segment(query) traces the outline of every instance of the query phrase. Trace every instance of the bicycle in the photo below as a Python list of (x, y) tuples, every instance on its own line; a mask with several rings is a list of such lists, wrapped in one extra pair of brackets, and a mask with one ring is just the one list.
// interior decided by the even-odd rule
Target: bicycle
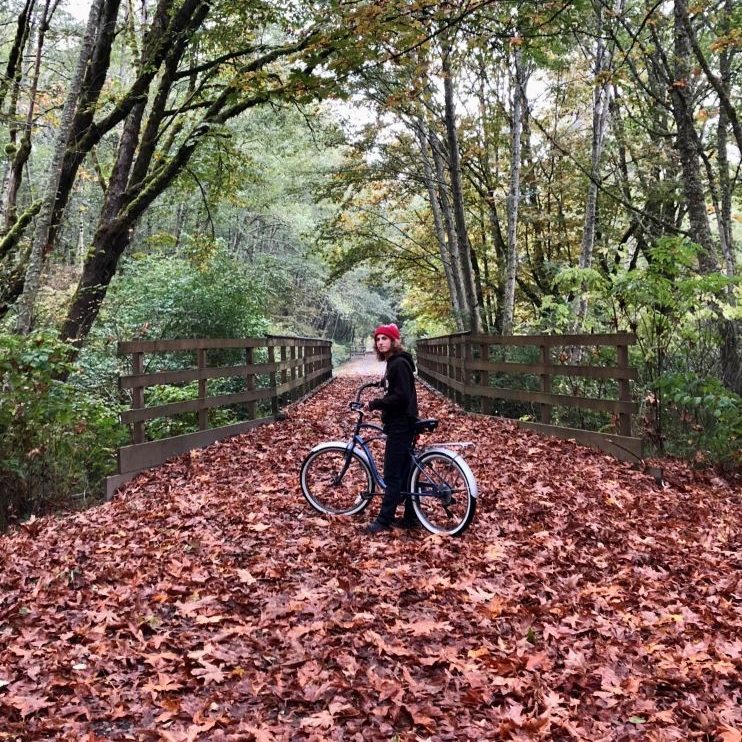
[[(300, 479), (302, 494), (311, 506), (320, 513), (332, 515), (353, 515), (361, 513), (368, 505), (379, 489), (383, 490), (385, 485), (368, 444), (384, 437), (381, 425), (365, 422), (361, 395), (366, 388), (383, 386), (381, 381), (362, 384), (349, 408), (358, 415), (353, 432), (349, 441), (330, 441), (316, 445), (306, 456), (301, 466)], [(418, 447), (419, 435), (435, 431), (439, 424), (435, 418), (416, 421), (414, 441), (410, 452), (411, 466), (407, 489), (401, 493), (402, 497), (411, 497), (414, 512), (422, 526), (431, 533), (460, 536), (470, 524), (475, 514), (478, 493), (476, 481), (470, 468), (460, 454), (445, 447), (468, 447), (471, 443), (449, 443)], [(365, 437), (360, 433), (363, 429), (373, 431), (372, 437)]]

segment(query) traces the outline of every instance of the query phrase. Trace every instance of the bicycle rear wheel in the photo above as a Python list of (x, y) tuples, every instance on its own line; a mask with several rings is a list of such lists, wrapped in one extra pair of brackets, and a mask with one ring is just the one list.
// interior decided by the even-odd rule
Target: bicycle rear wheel
[(476, 509), (477, 485), (469, 466), (455, 453), (442, 449), (425, 452), (418, 457), (418, 465), (413, 468), (410, 480), (410, 489), (414, 511), (424, 528), (433, 533), (459, 536), (464, 532), (473, 519)]
[(301, 467), (300, 478), (302, 492), (305, 498), (314, 509), (321, 513), (350, 515), (358, 513), (366, 508), (375, 490), (375, 483), (368, 464), (356, 451), (349, 452), (343, 444), (328, 446), (311, 451), (305, 459)]

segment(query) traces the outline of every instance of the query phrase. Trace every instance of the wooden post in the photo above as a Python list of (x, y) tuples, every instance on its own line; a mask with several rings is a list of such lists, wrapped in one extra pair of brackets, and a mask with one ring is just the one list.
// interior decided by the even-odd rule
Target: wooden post
[(440, 341), (437, 347), (438, 362), (437, 369), (440, 376), (440, 380), (438, 380), (436, 387), (439, 391), (445, 395), (447, 394), (447, 386), (445, 382), (447, 371), (447, 350), (448, 346), (446, 341)]
[[(280, 350), (280, 356), (282, 368), (281, 371), (281, 385), (285, 385), (288, 380), (288, 372), (286, 368), (287, 354), (287, 348), (285, 345), (281, 345)], [(282, 395), (282, 401), (285, 403), (289, 401), (288, 396), (289, 396), (285, 391)]]
[(454, 377), (453, 359), (454, 349), (453, 351), (452, 340), (449, 335), (447, 338), (447, 349), (446, 378), (449, 383), (447, 385), (447, 396), (452, 399), (454, 390), (449, 381)]
[[(272, 390), (271, 403), (271, 410), (273, 417), (277, 416), (279, 409), (277, 391), (277, 385), (276, 381), (277, 377), (275, 367), (269, 372), (270, 386)], [(274, 346), (269, 344), (268, 347), (268, 362), (271, 364), (275, 364), (275, 350)]]
[(298, 369), (299, 369), (299, 377), (301, 381), (299, 388), (301, 397), (307, 393), (307, 384), (306, 380), (307, 372), (307, 346), (303, 344), (299, 347), (298, 351), (300, 362)]
[[(630, 413), (624, 412), (620, 412), (618, 430), (619, 434), (623, 436), (631, 436), (631, 417)], [(628, 345), (617, 345), (617, 367), (622, 370), (627, 370), (629, 366)], [(619, 386), (619, 400), (622, 402), (631, 402), (631, 396), (630, 383), (628, 378), (622, 378), (618, 380)]]
[[(551, 424), (552, 405), (542, 403), (540, 406), (540, 422), (543, 424)], [(544, 344), (540, 345), (540, 361), (542, 366), (549, 366), (551, 363), (551, 347)], [(543, 393), (550, 394), (552, 389), (551, 383), (552, 379), (551, 373), (544, 371), (540, 377), (541, 382), (540, 386)]]
[[(296, 365), (296, 361), (299, 355), (296, 345), (291, 345), (291, 381), (295, 382), (298, 375), (298, 371)], [(299, 391), (298, 387), (294, 387), (291, 391), (291, 395), (292, 399), (299, 399)]]
[[(253, 371), (248, 371), (246, 379), (246, 386), (248, 391), (254, 391), (256, 387), (255, 379), (255, 375)], [(256, 419), (256, 403), (254, 399), (247, 402), (247, 411), (249, 419)], [(250, 366), (254, 364), (254, 349), (248, 346), (245, 350), (246, 364)]]
[(202, 348), (197, 348), (197, 366), (199, 371), (198, 392), (199, 405), (198, 414), (198, 424), (199, 430), (205, 430), (209, 428), (208, 409), (204, 406), (206, 398), (207, 386), (207, 379), (203, 377), (203, 372), (206, 367), (206, 349)]
[[(466, 388), (472, 386), (472, 373), (469, 369), (469, 359), (473, 358), (473, 347), (468, 337), (462, 337), (461, 371), (462, 383)], [(466, 390), (462, 395), (464, 407), (469, 410), (473, 409), (472, 397)]]
[[(456, 365), (454, 371), (455, 379), (460, 385), (464, 383), (464, 373), (463, 369), (465, 349), (465, 341), (463, 336), (457, 336), (455, 340), (455, 349)], [(456, 402), (460, 405), (464, 406), (464, 395), (458, 388), (455, 393)]]
[[(494, 400), (490, 397), (481, 396), (481, 410), (483, 414), (492, 415), (494, 410)], [(484, 363), (489, 363), (490, 359), (490, 345), (487, 343), (480, 343), (480, 360)], [(480, 385), (484, 387), (490, 387), (490, 376), (489, 371), (481, 371), (480, 380)]]
[[(139, 409), (144, 408), (145, 404), (144, 397), (144, 386), (139, 385), (132, 389), (132, 409)], [(142, 421), (133, 423), (133, 443), (137, 444), (145, 442), (145, 423)], [(132, 355), (132, 375), (139, 375), (143, 373), (143, 352), (134, 352)]]
[(309, 378), (313, 373), (315, 369), (316, 363), (316, 346), (312, 345), (307, 347), (309, 355), (309, 362), (306, 369), (307, 379), (306, 393), (309, 393), (313, 387), (313, 381)]

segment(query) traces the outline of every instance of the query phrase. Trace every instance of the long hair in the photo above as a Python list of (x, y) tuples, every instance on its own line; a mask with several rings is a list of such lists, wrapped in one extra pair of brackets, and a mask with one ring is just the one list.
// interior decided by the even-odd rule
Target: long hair
[(391, 345), (389, 353), (387, 357), (381, 354), (378, 349), (376, 343), (376, 338), (374, 338), (374, 349), (376, 354), (377, 360), (381, 362), (385, 360), (389, 357), (397, 353), (404, 351), (404, 348), (400, 340), (391, 339)]

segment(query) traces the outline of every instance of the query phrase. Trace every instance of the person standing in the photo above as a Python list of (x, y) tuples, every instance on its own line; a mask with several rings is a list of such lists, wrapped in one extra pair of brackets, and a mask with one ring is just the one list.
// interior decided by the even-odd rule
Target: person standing
[(395, 323), (386, 325), (381, 325), (374, 330), (374, 344), (378, 360), (386, 360), (386, 369), (384, 377), (384, 396), (369, 401), (368, 410), (379, 410), (386, 438), (383, 475), (386, 487), (380, 510), (375, 520), (365, 529), (372, 534), (387, 531), (392, 527), (414, 528), (418, 525), (409, 496), (405, 498), (404, 516), (400, 519), (394, 518), (402, 497), (401, 492), (406, 485), (410, 471), (410, 452), (414, 437), (414, 426), (418, 416), (418, 409), (414, 375), (415, 367), (413, 357), (402, 347), (400, 331)]

